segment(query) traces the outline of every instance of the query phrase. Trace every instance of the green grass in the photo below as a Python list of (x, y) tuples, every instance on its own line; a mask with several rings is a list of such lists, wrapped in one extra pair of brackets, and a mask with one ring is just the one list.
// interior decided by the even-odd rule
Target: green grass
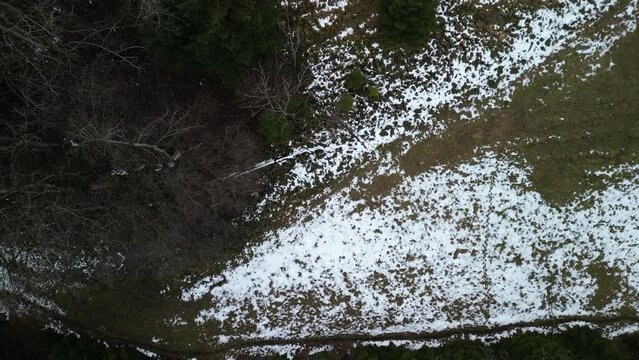
[[(118, 277), (87, 284), (73, 293), (60, 294), (57, 299), (58, 303), (66, 312), (66, 318), (72, 328), (81, 332), (88, 328), (91, 334), (107, 341), (125, 339), (135, 344), (149, 344), (175, 352), (208, 351), (211, 344), (204, 341), (201, 327), (193, 322), (198, 312), (209, 304), (210, 298), (206, 297), (198, 301), (184, 303), (180, 298), (180, 282), (167, 280), (162, 281), (148, 276), (139, 276), (129, 273)], [(187, 321), (185, 325), (175, 325), (166, 321), (178, 318)], [(155, 344), (151, 341), (153, 337), (161, 338), (162, 342)], [(212, 325), (209, 330), (212, 334), (220, 331)]]
[(613, 301), (617, 296), (621, 294), (623, 289), (622, 284), (623, 278), (619, 275), (620, 269), (612, 268), (601, 262), (593, 262), (588, 267), (586, 271), (595, 279), (597, 286), (595, 293), (590, 300), (590, 306), (595, 309), (600, 310), (606, 305)]
[(589, 70), (578, 55), (566, 55), (565, 75), (561, 76), (554, 73), (538, 76), (531, 84), (516, 91), (510, 105), (505, 108), (489, 112), (480, 119), (472, 123), (454, 123), (440, 138), (427, 140), (413, 147), (400, 161), (402, 168), (410, 175), (416, 175), (436, 164), (446, 164), (457, 163), (473, 156), (476, 148), (486, 146), (509, 153), (516, 152), (533, 168), (530, 179), (534, 190), (540, 193), (547, 202), (554, 205), (566, 204), (585, 192), (604, 188), (615, 180), (593, 175), (592, 172), (619, 165), (636, 163), (639, 159), (639, 60), (639, 33), (635, 32), (619, 42), (612, 55), (603, 57), (602, 62), (606, 68), (611, 61), (615, 64), (610, 71), (600, 70), (598, 74), (584, 82), (580, 77)]
[(517, 133), (538, 140), (530, 144), (522, 144), (515, 147), (533, 167), (531, 179), (536, 190), (550, 203), (567, 203), (577, 195), (593, 189), (603, 189), (607, 184), (607, 179), (587, 174), (608, 167), (628, 163), (637, 163), (639, 151), (639, 33), (636, 32), (620, 43), (612, 58), (614, 65), (611, 71), (600, 74), (585, 82), (579, 82), (564, 91), (557, 89), (552, 75), (544, 76), (533, 85), (517, 93), (513, 100), (512, 113)]

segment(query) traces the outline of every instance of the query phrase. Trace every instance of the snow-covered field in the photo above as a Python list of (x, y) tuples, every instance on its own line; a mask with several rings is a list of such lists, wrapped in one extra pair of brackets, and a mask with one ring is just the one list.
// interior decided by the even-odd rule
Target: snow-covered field
[[(485, 109), (497, 107), (510, 99), (517, 86), (525, 86), (535, 71), (561, 70), (561, 63), (552, 57), (562, 51), (576, 52), (597, 70), (597, 59), (612, 48), (615, 41), (636, 28), (637, 1), (561, 1), (554, 7), (518, 11), (517, 22), (496, 30), (495, 36), (480, 34), (471, 20), (454, 15), (457, 1), (442, 1), (439, 11), (447, 26), (445, 36), (456, 51), (442, 51), (434, 40), (418, 55), (399, 66), (406, 77), (399, 81), (396, 65), (380, 47), (358, 48), (342, 32), (315, 49), (315, 82), (311, 88), (318, 101), (328, 109), (343, 90), (342, 75), (354, 63), (362, 67), (385, 96), (381, 103), (371, 104), (359, 97), (352, 122), (358, 139), (326, 133), (317, 134), (314, 147), (295, 149), (294, 165), (287, 182), (268, 201), (282, 201), (304, 187), (323, 193), (323, 180), (342, 176), (358, 164), (376, 162), (378, 168), (368, 175), (356, 176), (347, 186), (324, 197), (319, 205), (298, 207), (289, 225), (267, 232), (262, 242), (253, 245), (240, 260), (229, 263), (224, 273), (208, 277), (184, 290), (182, 298), (185, 302), (200, 300), (207, 294), (206, 305), (193, 320), (199, 325), (222, 329), (209, 341), (220, 344), (236, 340), (279, 339), (346, 334), (373, 334), (439, 331), (463, 326), (500, 325), (574, 315), (606, 315), (639, 310), (639, 166), (633, 164), (604, 170), (600, 175), (623, 174), (624, 181), (612, 183), (607, 188), (583, 194), (567, 205), (551, 206), (537, 193), (530, 190), (530, 168), (508, 155), (485, 150), (455, 166), (435, 166), (415, 176), (406, 176), (393, 158), (377, 151), (382, 145), (400, 141), (405, 152), (413, 143), (445, 130), (446, 124), (437, 124), (432, 113), (445, 104), (462, 114), (460, 121), (477, 118)], [(353, 194), (382, 174), (394, 174), (402, 179), (375, 202), (375, 207)], [(348, 10), (348, 1), (316, 3), (337, 12)], [(603, 17), (612, 17), (601, 31), (587, 34)], [(592, 206), (582, 207), (582, 198), (592, 199)], [(319, 22), (326, 28), (338, 20)], [(495, 41), (502, 42), (495, 51)]]
[[(484, 110), (509, 102), (516, 87), (529, 83), (528, 77), (559, 52), (568, 48), (580, 52), (584, 61), (594, 61), (607, 52), (617, 39), (636, 27), (637, 0), (557, 1), (553, 7), (526, 8), (527, 1), (516, 2), (488, 0), (471, 2), (443, 0), (438, 10), (439, 18), (444, 27), (440, 40), (430, 39), (421, 52), (408, 56), (397, 50), (386, 50), (377, 43), (365, 44), (349, 25), (318, 28), (320, 32), (329, 29), (338, 35), (316, 45), (310, 50), (314, 80), (309, 91), (326, 113), (331, 112), (340, 94), (345, 93), (343, 77), (354, 68), (360, 68), (381, 91), (382, 100), (371, 101), (362, 96), (356, 96), (356, 110), (348, 120), (349, 129), (337, 132), (327, 130), (316, 134), (309, 143), (298, 145), (284, 160), (296, 160), (286, 182), (264, 202), (269, 203), (281, 201), (280, 196), (342, 176), (362, 162), (380, 160), (379, 147), (400, 140), (405, 150), (414, 142), (443, 132), (447, 124), (435, 122), (434, 112), (445, 106), (458, 112), (462, 121), (474, 119)], [(348, 1), (312, 0), (318, 7), (317, 22), (324, 23), (348, 10)], [(503, 14), (506, 22), (478, 27), (476, 18), (460, 9), (471, 3), (475, 12), (490, 7), (487, 11)], [(614, 17), (599, 34), (587, 34), (594, 24), (609, 14)], [(370, 18), (355, 27), (361, 33), (373, 35), (376, 31), (375, 24)], [(545, 71), (561, 71), (562, 65), (559, 61)]]
[[(342, 333), (425, 332), (468, 325), (503, 324), (560, 316), (614, 313), (626, 305), (639, 310), (637, 294), (639, 287), (639, 176), (594, 194), (595, 206), (581, 210), (577, 203), (558, 209), (550, 207), (536, 193), (525, 190), (528, 175), (504, 157), (490, 153), (453, 169), (438, 168), (404, 182), (394, 190), (379, 208), (360, 211), (346, 192), (330, 198), (315, 219), (273, 233), (269, 240), (253, 249), (253, 256), (247, 263), (225, 271), (227, 285), (212, 289), (211, 308), (201, 311), (197, 322), (217, 321), (234, 331), (228, 334), (233, 338), (303, 337)], [(596, 309), (589, 304), (598, 288), (596, 280), (585, 269), (594, 264), (605, 267), (613, 273), (619, 287), (602, 309)], [(184, 293), (184, 300), (196, 299), (210, 291), (205, 283)], [(254, 327), (254, 331), (243, 334), (234, 330)], [(635, 168), (623, 170), (638, 173), (639, 167)]]

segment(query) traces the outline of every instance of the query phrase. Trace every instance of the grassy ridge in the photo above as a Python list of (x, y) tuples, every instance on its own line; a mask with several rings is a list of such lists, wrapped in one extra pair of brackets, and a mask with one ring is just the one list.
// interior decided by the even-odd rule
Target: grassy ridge
[(621, 39), (613, 53), (603, 58), (602, 63), (610, 67), (610, 71), (601, 70), (594, 76), (584, 81), (582, 77), (591, 70), (577, 54), (566, 55), (562, 74), (550, 73), (538, 76), (531, 84), (516, 91), (510, 106), (490, 112), (476, 122), (455, 124), (440, 138), (423, 142), (413, 147), (401, 161), (402, 168), (410, 175), (416, 175), (436, 164), (458, 162), (473, 155), (476, 148), (485, 147), (509, 153), (518, 152), (533, 168), (531, 179), (534, 190), (539, 192), (549, 203), (559, 205), (570, 202), (578, 195), (590, 190), (604, 188), (610, 179), (592, 173), (613, 166), (636, 163), (639, 154), (639, 50), (639, 31)]

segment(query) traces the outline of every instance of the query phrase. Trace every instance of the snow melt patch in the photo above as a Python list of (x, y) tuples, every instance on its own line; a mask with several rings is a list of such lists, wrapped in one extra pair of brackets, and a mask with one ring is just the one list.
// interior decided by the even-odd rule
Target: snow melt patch
[[(501, 325), (561, 316), (607, 314), (628, 306), (639, 310), (638, 303), (625, 300), (637, 298), (639, 287), (639, 177), (637, 173), (605, 190), (585, 194), (594, 201), (592, 207), (582, 208), (579, 201), (559, 208), (550, 206), (535, 192), (530, 191), (529, 169), (522, 169), (506, 156), (489, 153), (481, 157), (453, 168), (438, 167), (401, 183), (377, 206), (363, 207), (346, 190), (328, 198), (312, 220), (299, 222), (270, 234), (262, 244), (251, 249), (247, 261), (222, 272), (227, 282), (214, 288), (203, 282), (183, 292), (183, 300), (197, 300), (207, 293), (212, 296), (210, 307), (201, 311), (195, 321), (201, 324), (213, 322), (220, 326), (225, 339), (279, 338), (330, 335), (349, 333), (430, 332), (470, 325)], [(616, 269), (620, 288), (601, 309), (590, 304), (598, 288), (597, 280), (583, 270), (594, 264)]]
[[(445, 129), (445, 124), (435, 122), (433, 112), (445, 105), (461, 114), (462, 121), (476, 118), (482, 108), (490, 108), (510, 100), (517, 84), (528, 82), (527, 74), (564, 49), (578, 49), (584, 60), (600, 56), (613, 46), (617, 39), (636, 28), (636, 16), (637, 0), (630, 1), (626, 7), (620, 6), (620, 1), (602, 0), (585, 1), (557, 0), (557, 6), (535, 10), (519, 10), (516, 14), (517, 23), (508, 23), (498, 30), (506, 36), (495, 46), (496, 38), (477, 29), (472, 15), (461, 15), (459, 9), (463, 2), (443, 0), (438, 9), (438, 16), (445, 27), (441, 36), (447, 43), (448, 51), (434, 39), (429, 40), (422, 52), (398, 62), (397, 58), (404, 56), (396, 51), (383, 50), (378, 44), (367, 45), (356, 39), (347, 39), (354, 29), (342, 29), (336, 37), (314, 47), (310, 51), (314, 81), (308, 92), (320, 103), (320, 112), (331, 113), (336, 100), (344, 91), (343, 78), (353, 67), (360, 67), (380, 90), (383, 99), (373, 104), (358, 96), (356, 114), (345, 121), (351, 129), (336, 132), (327, 130), (314, 135), (310, 143), (294, 148), (290, 155), (280, 161), (274, 160), (265, 162), (269, 164), (297, 160), (287, 179), (262, 205), (277, 202), (284, 194), (320, 184), (324, 181), (345, 174), (356, 164), (377, 159), (379, 155), (376, 151), (379, 147), (405, 137), (417, 141), (439, 133)], [(615, 19), (605, 33), (593, 39), (584, 36), (581, 29), (587, 29), (612, 11)], [(496, 1), (481, 1), (480, 6), (492, 5)], [(340, 11), (348, 2), (339, 2)], [(410, 145), (410, 141), (404, 144), (405, 149)]]

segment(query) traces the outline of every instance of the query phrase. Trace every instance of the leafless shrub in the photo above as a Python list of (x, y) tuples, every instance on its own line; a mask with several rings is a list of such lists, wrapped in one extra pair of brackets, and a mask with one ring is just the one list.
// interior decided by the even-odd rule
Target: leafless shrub
[(290, 12), (291, 10), (287, 8), (282, 19), (279, 24), (279, 26), (286, 39), (286, 52), (289, 56), (293, 67), (296, 71), (300, 65), (301, 57), (304, 51), (304, 44), (302, 34), (302, 27), (297, 16), (293, 16)]
[(132, 1), (132, 9), (136, 15), (136, 26), (143, 28), (150, 28), (152, 32), (161, 33), (170, 33), (174, 31), (171, 27), (170, 21), (166, 20), (179, 21), (183, 21), (184, 20), (177, 18), (171, 12), (166, 10), (166, 4), (171, 3), (164, 0), (138, 0), (136, 1)]
[[(122, 64), (112, 63), (109, 69), (106, 64), (90, 64), (77, 72), (67, 90), (65, 106), (49, 121), (65, 131), (54, 142), (41, 135), (37, 125), (28, 119), (0, 124), (11, 129), (0, 141), (0, 247), (13, 249), (17, 253), (26, 253), (33, 258), (3, 256), (0, 266), (11, 270), (14, 277), (34, 282), (42, 273), (32, 271), (35, 263), (60, 276), (50, 276), (55, 287), (71, 286), (78, 280), (70, 274), (85, 271), (74, 268), (76, 259), (99, 259), (91, 268), (100, 269), (99, 276), (105, 276), (120, 271), (147, 272), (172, 276), (196, 262), (215, 259), (243, 246), (245, 237), (239, 235), (243, 229), (234, 225), (261, 188), (258, 173), (232, 179), (219, 180), (230, 173), (247, 170), (258, 160), (256, 142), (242, 124), (214, 120), (223, 114), (213, 94), (195, 91), (184, 100), (172, 97), (169, 92), (149, 95), (144, 88), (132, 87)], [(48, 161), (45, 167), (39, 161)]]
[(78, 20), (88, 15), (83, 13), (74, 13), (74, 8), (65, 8), (60, 0), (38, 0), (31, 2), (12, 0), (0, 0), (0, 60), (1, 64), (0, 77), (11, 90), (37, 111), (49, 111), (56, 101), (60, 91), (60, 79), (67, 75), (80, 52), (94, 52), (99, 57), (109, 57), (125, 64), (139, 71), (143, 71), (143, 64), (139, 63), (137, 54), (142, 48), (135, 44), (130, 44), (117, 37), (118, 31), (132, 25), (122, 25), (123, 18), (106, 18), (93, 22)]
[[(63, 291), (92, 276), (106, 277), (119, 272), (142, 272), (175, 275), (199, 260), (214, 260), (242, 247), (246, 238), (237, 222), (261, 189), (259, 172), (248, 172), (245, 176), (228, 178), (228, 174), (245, 172), (258, 161), (256, 141), (240, 120), (249, 115), (234, 103), (231, 112), (221, 108), (218, 93), (190, 85), (175, 92), (171, 79), (144, 72), (134, 42), (117, 34), (135, 24), (100, 15), (81, 17), (83, 3), (72, 9), (60, 7), (58, 0), (38, 0), (23, 6), (24, 1), (0, 0), (0, 63), (1, 89), (15, 96), (7, 96), (0, 123), (0, 267), (11, 272), (12, 279), (31, 287), (32, 292)], [(286, 75), (287, 89), (299, 88), (294, 79)], [(147, 14), (153, 14), (153, 0), (145, 3)]]
[(240, 91), (243, 107), (251, 111), (255, 115), (264, 111), (268, 111), (276, 114), (280, 117), (295, 117), (296, 113), (291, 108), (291, 104), (297, 97), (301, 96), (303, 91), (308, 83), (310, 75), (306, 69), (302, 69), (299, 73), (291, 73), (286, 67), (286, 62), (277, 60), (271, 68), (266, 69), (260, 64), (253, 72), (253, 76), (249, 77), (245, 84)]
[(60, 22), (63, 14), (55, 7), (55, 1), (37, 1), (27, 6), (16, 1), (10, 1), (2, 0), (0, 4), (0, 57), (1, 65), (0, 76), (10, 89), (32, 107), (41, 108), (47, 105), (48, 101), (47, 94), (56, 93), (55, 79), (59, 74), (59, 69), (68, 63), (71, 51), (65, 44), (60, 41)]
[(251, 111), (253, 115), (266, 111), (276, 114), (280, 118), (297, 118), (298, 106), (293, 106), (294, 102), (301, 101), (306, 102), (305, 90), (312, 79), (312, 75), (307, 65), (303, 60), (304, 44), (300, 27), (289, 14), (285, 13), (283, 18), (279, 25), (286, 40), (286, 47), (284, 51), (276, 56), (274, 60), (268, 65), (259, 64), (245, 80), (239, 91), (242, 107)]

